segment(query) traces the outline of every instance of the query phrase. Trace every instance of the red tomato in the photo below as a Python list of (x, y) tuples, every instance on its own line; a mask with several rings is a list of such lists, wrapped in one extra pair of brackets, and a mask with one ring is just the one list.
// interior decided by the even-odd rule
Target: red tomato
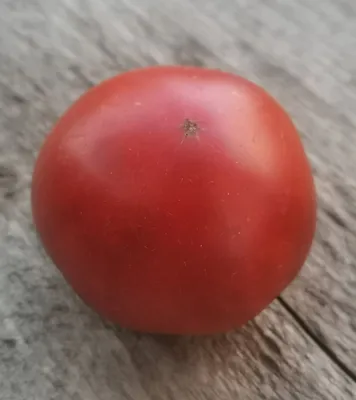
[(104, 82), (81, 97), (61, 118), (47, 139), (39, 155), (34, 174), (32, 195), (34, 220), (44, 245), (52, 259), (75, 290), (88, 304), (104, 316), (126, 327), (142, 331), (182, 334), (199, 334), (225, 331), (242, 325), (261, 311), (291, 282), (304, 262), (310, 248), (315, 228), (316, 210), (314, 185), (309, 165), (297, 132), (286, 112), (261, 88), (243, 78), (224, 72), (191, 67), (153, 67), (122, 74)]

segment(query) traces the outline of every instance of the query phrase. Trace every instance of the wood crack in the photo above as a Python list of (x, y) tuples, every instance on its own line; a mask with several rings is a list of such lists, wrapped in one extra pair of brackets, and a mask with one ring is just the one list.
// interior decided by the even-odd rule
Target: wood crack
[(303, 331), (320, 349), (342, 372), (354, 382), (356, 383), (356, 373), (344, 363), (334, 351), (330, 348), (327, 345), (321, 338), (316, 335), (299, 314), (289, 305), (289, 303), (280, 296), (277, 299), (281, 305), (289, 314)]

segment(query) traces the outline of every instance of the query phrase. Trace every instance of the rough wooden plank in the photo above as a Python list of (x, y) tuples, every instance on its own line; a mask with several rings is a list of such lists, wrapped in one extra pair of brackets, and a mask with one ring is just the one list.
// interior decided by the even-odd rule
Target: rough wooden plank
[[(354, 109), (356, 105), (355, 82), (356, 59), (352, 56), (356, 38), (356, 4), (350, 0), (300, 1), (225, 0), (218, 2), (211, 0), (109, 0), (104, 2), (72, 0), (3, 0), (0, 7), (0, 399), (22, 400), (67, 399), (216, 399), (352, 399), (356, 390), (354, 376), (356, 372), (356, 250), (352, 247), (356, 234), (356, 187), (354, 171), (356, 144)], [(171, 340), (119, 331), (115, 334), (78, 300), (43, 254), (33, 232), (29, 204), (29, 185), (34, 157), (49, 127), (67, 106), (91, 85), (117, 72), (152, 63), (176, 63), (213, 66), (239, 72), (261, 84), (273, 93), (292, 114), (305, 142), (315, 173), (320, 202), (318, 231), (313, 252), (301, 275), (278, 301), (242, 331), (215, 338), (184, 338)]]

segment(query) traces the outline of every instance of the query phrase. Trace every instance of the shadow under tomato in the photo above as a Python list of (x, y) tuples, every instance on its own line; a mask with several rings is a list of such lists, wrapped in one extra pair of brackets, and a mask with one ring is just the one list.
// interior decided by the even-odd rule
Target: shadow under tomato
[(137, 333), (116, 328), (116, 334), (128, 349), (133, 363), (141, 375), (142, 384), (150, 394), (154, 390), (157, 382), (161, 384), (172, 382), (180, 382), (183, 386), (192, 385), (198, 390), (204, 391), (206, 387), (214, 388), (214, 382), (224, 376), (243, 386), (250, 381), (257, 387), (269, 380), (276, 382), (285, 376), (285, 369), (289, 367), (283, 359), (277, 337), (272, 338), (270, 334), (265, 335), (263, 325), (255, 321), (251, 321), (241, 329), (222, 334), (203, 336), (158, 335)]

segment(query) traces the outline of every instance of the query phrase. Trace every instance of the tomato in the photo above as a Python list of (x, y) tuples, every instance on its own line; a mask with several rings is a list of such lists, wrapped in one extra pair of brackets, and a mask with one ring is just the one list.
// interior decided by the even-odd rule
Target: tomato
[(162, 67), (135, 70), (113, 77), (85, 93), (59, 120), (40, 151), (33, 176), (32, 199), (34, 221), (45, 248), (66, 279), (83, 300), (104, 317), (131, 329), (159, 333), (188, 334), (203, 334), (226, 331), (241, 326), (260, 312), (293, 280), (307, 257), (315, 230), (316, 208), (314, 185), (308, 161), (299, 137), (290, 118), (277, 102), (260, 87), (241, 77), (220, 71), (191, 67)]

